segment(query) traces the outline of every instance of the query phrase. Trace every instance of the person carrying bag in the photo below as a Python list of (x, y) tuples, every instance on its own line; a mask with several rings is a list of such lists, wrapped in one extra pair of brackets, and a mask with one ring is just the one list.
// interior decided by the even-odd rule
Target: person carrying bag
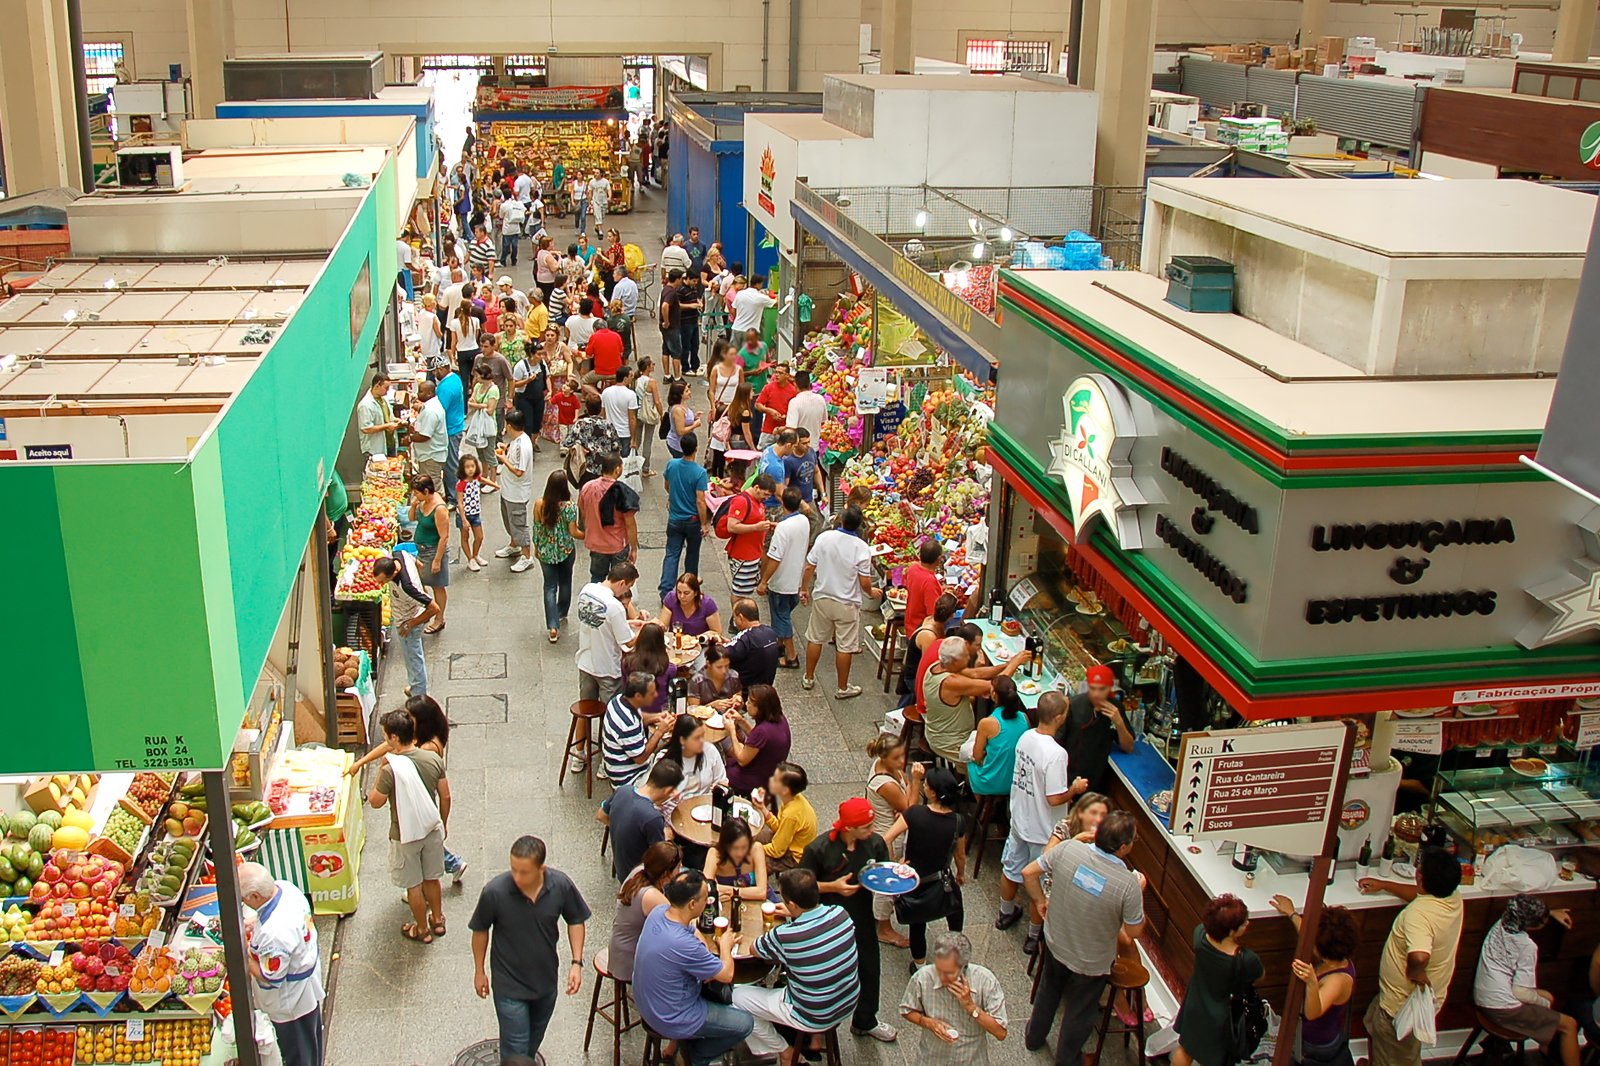
[[(962, 932), (965, 917), (961, 884), (964, 880), (963, 819), (954, 809), (959, 797), (960, 784), (953, 772), (941, 766), (926, 772), (923, 790), (924, 802), (905, 809), (884, 836), (886, 844), (905, 834), (904, 859), (919, 875), (918, 887), (895, 899), (895, 917), (908, 928), (913, 965), (921, 965), (927, 957), (926, 927), (930, 922), (944, 920), (951, 932)], [(912, 770), (914, 775), (924, 775), (920, 764)]]

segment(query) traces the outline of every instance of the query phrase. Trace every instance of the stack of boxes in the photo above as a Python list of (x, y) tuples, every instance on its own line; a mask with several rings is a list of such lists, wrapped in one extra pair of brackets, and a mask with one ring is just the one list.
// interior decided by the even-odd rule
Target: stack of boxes
[(1251, 43), (1209, 46), (1199, 50), (1210, 56), (1215, 61), (1243, 65), (1263, 65), (1274, 69), (1303, 70), (1321, 74), (1326, 66), (1340, 64), (1346, 58), (1346, 39), (1342, 37), (1324, 37), (1317, 46), (1296, 49), (1286, 44)]
[(1346, 38), (1329, 36), (1322, 38), (1316, 49), (1314, 71), (1321, 73), (1328, 65), (1340, 65), (1346, 57)]
[(1248, 118), (1225, 117), (1220, 120), (1217, 137), (1220, 143), (1251, 151), (1287, 158), (1289, 152), (1288, 136), (1279, 119), (1270, 117)]

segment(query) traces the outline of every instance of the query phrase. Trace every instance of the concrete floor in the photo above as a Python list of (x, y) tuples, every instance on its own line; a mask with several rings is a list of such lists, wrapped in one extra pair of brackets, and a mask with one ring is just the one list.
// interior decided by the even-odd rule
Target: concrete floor
[[(570, 778), (564, 790), (557, 787), (561, 751), (576, 690), (573, 637), (551, 646), (545, 639), (539, 570), (514, 575), (494, 559), (481, 574), (453, 567), (446, 630), (427, 645), (430, 687), (454, 721), (448, 773), (454, 798), (449, 845), (471, 864), (462, 888), (445, 890), (449, 934), (429, 947), (405, 941), (398, 932), (409, 913), (386, 877), (387, 812), (369, 812), (361, 910), (339, 924), (327, 1061), (332, 1066), (365, 1066), (378, 1062), (443, 1066), (468, 1046), (497, 1034), (493, 1008), (473, 994), (468, 919), (483, 881), (505, 867), (508, 844), (521, 833), (537, 833), (549, 844), (549, 863), (575, 878), (595, 914), (588, 928), (588, 958), (607, 942), (615, 901), (608, 863), (600, 856), (596, 806)], [(863, 750), (892, 702), (872, 676), (876, 662), (868, 655), (856, 662), (854, 680), (867, 690), (858, 700), (835, 703), (826, 677), (812, 693), (800, 690), (797, 672), (780, 672), (779, 687), (793, 731), (795, 757), (811, 774), (810, 799), (825, 822), (842, 799), (862, 794), (870, 767)], [(999, 867), (997, 846), (986, 859), (982, 880), (965, 888), (967, 928), (978, 962), (993, 969), (1004, 983), (1012, 1026), (1008, 1040), (992, 1048), (993, 1064), (1048, 1061), (1047, 1053), (1028, 1054), (1021, 1045), (1030, 989), (1021, 946), (1024, 927), (994, 931)], [(581, 994), (561, 1001), (541, 1052), (550, 1066), (608, 1061), (610, 1035), (599, 1031), (587, 1057), (581, 1047), (594, 976), (589, 968)], [(665, 496), (657, 478), (647, 483), (641, 517), (640, 606), (653, 609), (664, 544)], [(654, 261), (664, 226), (664, 192), (644, 193), (641, 212), (614, 217), (627, 241), (638, 243)], [(848, 1063), (910, 1064), (916, 1060), (918, 1030), (902, 1026), (902, 1040), (889, 1046), (843, 1034), (843, 1056)], [(881, 1019), (896, 1023), (909, 952), (884, 948)], [(720, 541), (706, 542), (701, 576), (727, 617), (728, 577)], [(386, 669), (380, 707), (400, 705), (403, 670)], [(497, 511), (487, 519), (486, 556), (506, 542)], [(547, 444), (537, 458), (538, 485), (558, 459)], [(624, 1045), (624, 1061), (638, 1062), (642, 1040), (633, 1032)], [(515, 273), (519, 287), (531, 287), (531, 256)], [(572, 234), (569, 223), (557, 221), (552, 231), (563, 242)], [(1121, 1041), (1107, 1055), (1112, 1066), (1121, 1066)]]

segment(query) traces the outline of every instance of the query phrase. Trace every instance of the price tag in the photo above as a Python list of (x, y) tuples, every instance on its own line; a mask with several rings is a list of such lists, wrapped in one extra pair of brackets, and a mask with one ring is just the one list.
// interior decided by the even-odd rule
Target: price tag
[(48, 964), (52, 968), (60, 966), (64, 959), (65, 950), (64, 945), (58, 944), (53, 950), (50, 956)]
[(1442, 753), (1442, 722), (1435, 720), (1396, 721), (1392, 745), (1393, 750), (1422, 754), (1438, 755)]
[(1029, 579), (1023, 579), (1013, 586), (1010, 593), (1010, 598), (1017, 609), (1021, 610), (1038, 592), (1036, 585)]
[(119, 906), (119, 914), (121, 917), (128, 918), (134, 917), (136, 913), (135, 906), (130, 903), (125, 903)]
[(131, 1018), (126, 1021), (125, 1037), (128, 1042), (143, 1042), (145, 1035), (145, 1020), (141, 1018)]
[(1579, 715), (1579, 723), (1577, 735), (1575, 741), (1575, 747), (1582, 750), (1592, 747), (1600, 743), (1600, 713), (1587, 713)]
[(71, 918), (76, 916), (78, 910), (76, 902), (70, 901), (66, 901), (61, 904), (61, 914), (65, 917)]
[(158, 929), (151, 932), (147, 938), (148, 946), (153, 949), (159, 949), (164, 946), (166, 939), (165, 932)]

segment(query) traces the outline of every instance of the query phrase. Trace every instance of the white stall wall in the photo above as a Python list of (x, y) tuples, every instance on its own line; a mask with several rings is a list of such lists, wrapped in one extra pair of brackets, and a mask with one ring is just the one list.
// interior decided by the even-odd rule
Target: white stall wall
[(21, 456), (25, 445), (71, 444), (74, 459), (105, 460), (183, 458), (191, 449), (191, 442), (198, 440), (215, 418), (215, 413), (111, 416), (61, 416), (41, 417), (12, 409), (0, 410), (6, 422), (7, 439), (0, 442), (0, 451), (14, 448)]

